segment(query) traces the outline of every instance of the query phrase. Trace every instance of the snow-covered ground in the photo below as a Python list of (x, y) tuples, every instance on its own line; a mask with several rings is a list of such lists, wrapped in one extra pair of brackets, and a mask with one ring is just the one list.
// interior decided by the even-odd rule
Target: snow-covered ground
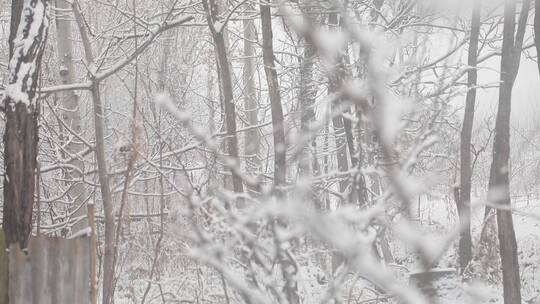
[[(518, 247), (522, 288), (523, 303), (536, 303), (540, 298), (540, 257), (538, 253), (540, 249), (540, 200), (514, 199), (512, 203), (514, 209), (513, 218)], [(426, 233), (434, 235), (449, 233), (456, 225), (456, 211), (452, 201), (436, 200), (438, 201), (421, 201), (418, 215), (423, 227), (426, 227)], [(470, 296), (475, 296), (468, 301), (457, 297), (454, 302), (450, 301), (449, 303), (502, 303), (502, 287), (501, 282), (491, 282), (486, 278), (478, 277), (469, 283), (461, 283), (460, 289)], [(473, 246), (477, 247), (481, 232), (484, 216), (484, 207), (479, 203), (472, 203), (477, 207), (473, 208), (472, 220)], [(451, 248), (439, 264), (444, 267), (455, 266), (456, 262), (457, 242)], [(481, 202), (477, 198), (475, 202)], [(446, 299), (452, 299), (451, 295)], [(499, 265), (492, 265), (498, 268)]]

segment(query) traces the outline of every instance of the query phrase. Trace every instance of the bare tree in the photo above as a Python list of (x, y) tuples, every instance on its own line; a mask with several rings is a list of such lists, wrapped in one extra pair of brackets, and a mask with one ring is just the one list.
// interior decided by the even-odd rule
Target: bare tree
[[(332, 118), (332, 125), (335, 136), (335, 143), (337, 151), (336, 155), (338, 170), (340, 172), (345, 172), (349, 170), (349, 164), (347, 150), (348, 146), (343, 115), (337, 115)], [(333, 70), (329, 75), (328, 91), (330, 94), (338, 92), (343, 84), (347, 76), (347, 67), (346, 65), (348, 53), (346, 46), (340, 53), (336, 55)], [(340, 25), (340, 14), (333, 12), (329, 14), (328, 21), (328, 26), (334, 31), (339, 31)], [(342, 195), (348, 190), (349, 183), (346, 178), (342, 177), (339, 182), (339, 191), (343, 198), (346, 198)], [(333, 110), (339, 109), (341, 100), (337, 100), (331, 104)]]
[[(280, 89), (276, 67), (274, 61), (273, 31), (272, 26), (271, 6), (267, 4), (260, 4), (261, 18), (262, 40), (264, 68), (266, 76), (271, 109), (273, 142), (274, 148), (274, 185), (276, 186), (276, 193), (280, 196), (283, 194), (281, 189), (277, 188), (285, 184), (287, 175), (287, 167), (286, 156), (287, 148), (285, 140), (283, 111), (281, 101)], [(279, 251), (278, 256), (285, 284), (283, 289), (289, 304), (300, 304), (300, 299), (298, 293), (298, 287), (296, 277), (298, 270), (292, 258), (287, 254)]]
[[(103, 287), (102, 304), (108, 304), (113, 302), (114, 287), (114, 260), (115, 233), (116, 229), (114, 209), (112, 195), (109, 182), (109, 175), (106, 161), (104, 127), (105, 129), (104, 114), (104, 107), (100, 91), (100, 81), (95, 78), (95, 75), (89, 74), (89, 77), (92, 84), (91, 89), (91, 95), (94, 111), (94, 123), (96, 143), (96, 156), (98, 168), (98, 172), (101, 194), (105, 216), (105, 239), (103, 269)], [(93, 52), (90, 40), (88, 36), (78, 2), (76, 0), (73, 4), (73, 12), (78, 25), (83, 44), (86, 64), (93, 68), (95, 65)]]
[[(259, 160), (260, 140), (259, 129), (254, 127), (258, 124), (258, 107), (255, 81), (256, 71), (256, 54), (254, 45), (257, 39), (256, 27), (253, 19), (249, 16), (243, 20), (243, 32), (244, 38), (243, 42), (244, 62), (242, 77), (243, 81), (244, 105), (244, 109), (247, 123), (246, 126), (254, 128), (245, 132), (244, 147), (244, 152), (247, 157), (247, 166), (248, 170), (255, 169), (255, 171), (260, 170), (260, 165), (261, 161)], [(254, 10), (253, 4), (247, 2), (245, 8), (248, 14), (251, 14)]]
[(481, 0), (476, 0), (474, 4), (471, 21), (471, 30), (469, 39), (468, 60), (469, 67), (465, 111), (461, 133), (460, 152), (461, 157), (460, 182), (460, 188), (457, 203), (457, 207), (462, 227), (459, 244), (459, 258), (461, 271), (463, 271), (471, 259), (472, 255), (471, 225), (470, 221), (471, 179), (472, 172), (471, 163), (471, 138), (474, 120), (477, 78), (477, 64), (479, 37), (481, 24), (480, 20), (481, 6)]
[[(471, 209), (471, 198), (485, 195), (491, 156), (483, 153), (491, 142), (494, 126), (488, 121), (478, 125), (478, 117), (485, 113), (475, 100), (499, 88), (499, 80), (488, 83), (496, 57), (503, 55), (508, 70), (503, 70), (502, 80), (516, 73), (519, 53), (534, 48), (532, 28), (526, 28), (525, 9), (517, 21), (524, 0), (516, 2), (513, 36), (506, 31), (504, 47), (510, 54), (501, 52), (504, 18), (501, 4), (480, 1), (442, 11), (448, 1), (320, 0), (270, 1), (237, 0), (88, 1), (53, 0), (56, 28), (49, 36), (51, 46), (45, 48), (36, 96), (44, 105), (39, 112), (38, 196), (39, 235), (68, 238), (84, 217), (72, 208), (84, 209), (85, 200), (95, 200), (94, 261), (100, 303), (124, 302), (305, 303), (393, 302), (421, 304), (460, 293), (442, 291), (455, 283), (477, 292), (468, 279), (476, 277), (500, 292), (489, 293), (489, 302), (502, 296), (499, 246), (504, 247), (506, 293), (517, 288), (511, 281), (521, 275), (521, 295), (533, 302), (536, 291), (535, 241), (522, 233), (536, 217), (530, 210), (537, 207), (538, 127), (524, 119), (509, 125), (512, 148), (506, 163), (501, 160), (509, 100), (502, 101), (497, 129), (498, 134), (488, 206), (505, 211), (499, 244), (495, 211), (480, 233)], [(519, 247), (519, 271), (508, 220), (511, 209)], [(8, 69), (8, 47), (0, 50), (0, 68)], [(515, 78), (514, 98), (523, 97), (521, 76)], [(9, 24), (0, 22), (0, 38), (7, 42)], [(409, 274), (411, 279), (425, 277), (427, 283), (416, 287), (406, 281)], [(460, 184), (453, 200), (449, 192), (458, 174)], [(7, 77), (0, 74), (0, 95), (6, 93)], [(501, 189), (513, 199), (499, 204)], [(501, 100), (510, 96), (505, 82), (501, 88)], [(438, 285), (437, 277), (445, 272), (444, 287)], [(496, 182), (507, 179), (510, 186), (500, 188)], [(20, 13), (25, 1), (13, 1)], [(510, 166), (507, 178), (495, 179)], [(84, 186), (85, 195), (78, 195), (76, 185)], [(439, 268), (462, 268), (459, 274)], [(471, 253), (471, 238), (480, 240)], [(0, 19), (4, 21), (8, 7), (4, 5)], [(457, 259), (453, 248), (459, 244), (461, 250)], [(463, 97), (465, 109), (455, 102)]]
[[(234, 101), (232, 81), (232, 77), (230, 69), (224, 35), (226, 24), (228, 20), (223, 20), (219, 14), (219, 7), (216, 0), (203, 0), (203, 4), (206, 14), (206, 18), (214, 41), (219, 68), (221, 85), (225, 115), (227, 139), (227, 144), (228, 156), (237, 164), (233, 168), (239, 166), (238, 151), (238, 146), (236, 117), (236, 113)], [(242, 180), (235, 169), (231, 170), (232, 176), (233, 190), (237, 193), (243, 193), (244, 189)]]
[(38, 149), (38, 128), (39, 106), (36, 101), (36, 94), (39, 81), (41, 62), (47, 38), (49, 21), (48, 12), (48, 2), (44, 0), (35, 1), (25, 0), (12, 2), (12, 10), (10, 36), (9, 82), (6, 88), (4, 103), (6, 118), (6, 128), (4, 137), (5, 163), (3, 225), (6, 236), (6, 244), (19, 243), (21, 249), (25, 249), (32, 230), (32, 220)]
[[(69, 158), (73, 158), (73, 164), (77, 170), (67, 169), (66, 176), (67, 180), (72, 180), (69, 194), (73, 201), (72, 209), (76, 216), (82, 216), (87, 209), (80, 206), (85, 200), (85, 187), (80, 179), (84, 170), (83, 163), (78, 153), (82, 151), (84, 147), (77, 138), (81, 132), (81, 124), (79, 104), (79, 96), (73, 91), (69, 90), (67, 91), (59, 92), (63, 124), (62, 140)], [(73, 56), (71, 16), (71, 4), (65, 0), (56, 0), (55, 3), (56, 12), (55, 16), (56, 26), (56, 34), (57, 55), (60, 66), (59, 70), (59, 74), (62, 84), (67, 85), (75, 83), (75, 68), (73, 60)], [(87, 227), (87, 220), (83, 217), (73, 228), (76, 231)]]
[[(339, 172), (347, 172), (349, 169), (349, 163), (347, 151), (347, 147), (352, 147), (348, 143), (344, 120), (341, 107), (344, 100), (338, 99), (331, 103), (332, 112), (339, 111), (339, 115), (332, 116), (332, 125), (335, 137), (337, 168)], [(331, 94), (339, 92), (347, 76), (347, 67), (346, 65), (348, 53), (347, 47), (344, 47), (340, 52), (335, 55), (333, 70), (329, 74), (328, 92)], [(339, 13), (333, 12), (328, 15), (328, 26), (333, 31), (339, 31), (341, 23)], [(341, 203), (344, 203), (347, 196), (345, 194), (349, 187), (348, 177), (342, 176), (339, 180), (339, 191)], [(338, 251), (332, 257), (332, 268), (335, 272), (339, 266), (344, 262), (343, 257)], [(350, 132), (350, 124), (349, 129)]]
[(521, 286), (517, 248), (517, 244), (512, 216), (509, 184), (510, 130), (510, 119), (512, 91), (519, 67), (523, 42), (531, 0), (525, 0), (522, 5), (521, 11), (516, 32), (516, 4), (514, 0), (506, 0), (504, 7), (504, 18), (503, 41), (500, 76), (501, 82), (499, 89), (499, 99), (495, 130), (493, 153), (493, 159), (490, 171), (488, 200), (497, 207), (497, 220), (500, 252), (503, 278), (504, 304), (516, 304), (521, 303)]
[(266, 76), (271, 108), (274, 149), (274, 185), (283, 185), (286, 180), (287, 169), (286, 158), (286, 151), (287, 149), (285, 141), (284, 126), (283, 124), (284, 120), (279, 85), (276, 68), (274, 61), (273, 40), (271, 13), (271, 9), (269, 5), (261, 5), (261, 23), (263, 44), (262, 42), (264, 66)]
[[(298, 95), (300, 112), (301, 113), (300, 122), (300, 130), (302, 134), (307, 134), (315, 120), (315, 105), (317, 90), (314, 77), (314, 73), (316, 56), (316, 49), (312, 42), (304, 38), (303, 52), (300, 65), (299, 78), (300, 86)], [(320, 170), (315, 152), (317, 144), (316, 139), (304, 147), (301, 147), (302, 151), (299, 158), (299, 172), (301, 176), (308, 177), (314, 174), (320, 174)], [(305, 3), (304, 14), (308, 14), (314, 11), (309, 7), (309, 3)]]

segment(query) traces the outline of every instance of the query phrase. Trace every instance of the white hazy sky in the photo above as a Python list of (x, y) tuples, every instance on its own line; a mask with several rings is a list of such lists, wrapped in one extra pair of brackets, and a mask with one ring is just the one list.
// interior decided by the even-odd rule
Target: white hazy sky
[[(523, 56), (521, 62), (519, 71), (513, 91), (512, 104), (512, 125), (517, 126), (523, 126), (540, 119), (540, 76), (536, 62)], [(478, 106), (477, 111), (478, 119), (484, 119), (496, 112), (498, 99), (498, 88), (484, 89), (478, 92), (477, 103)], [(479, 74), (479, 83), (494, 83), (499, 80), (499, 76), (498, 72), (500, 64), (500, 57), (495, 57), (486, 65), (491, 68), (481, 70)]]

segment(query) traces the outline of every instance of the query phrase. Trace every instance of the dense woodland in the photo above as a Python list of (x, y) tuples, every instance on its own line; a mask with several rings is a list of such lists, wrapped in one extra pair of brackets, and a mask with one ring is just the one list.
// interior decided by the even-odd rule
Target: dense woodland
[[(351, 303), (540, 303), (540, 97), (540, 39), (540, 1), (522, 0), (175, 0), (0, 0), (0, 81), (3, 178), (2, 223), (7, 243), (26, 248), (30, 234), (68, 238), (86, 233), (92, 237), (91, 255), (95, 257), (91, 295), (81, 295), (81, 303), (246, 303), (250, 304)], [(409, 279), (420, 275), (429, 278), (419, 286)]]

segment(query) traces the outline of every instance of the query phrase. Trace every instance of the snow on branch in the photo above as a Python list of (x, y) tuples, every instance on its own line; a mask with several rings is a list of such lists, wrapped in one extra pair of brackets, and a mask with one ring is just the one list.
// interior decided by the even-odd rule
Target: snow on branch
[(5, 90), (5, 94), (11, 103), (12, 109), (15, 104), (22, 103), (28, 106), (33, 103), (36, 93), (40, 64), (47, 37), (49, 21), (47, 1), (25, 0), (23, 5), (21, 19), (16, 36), (13, 42), (13, 54), (9, 62), (9, 82)]

